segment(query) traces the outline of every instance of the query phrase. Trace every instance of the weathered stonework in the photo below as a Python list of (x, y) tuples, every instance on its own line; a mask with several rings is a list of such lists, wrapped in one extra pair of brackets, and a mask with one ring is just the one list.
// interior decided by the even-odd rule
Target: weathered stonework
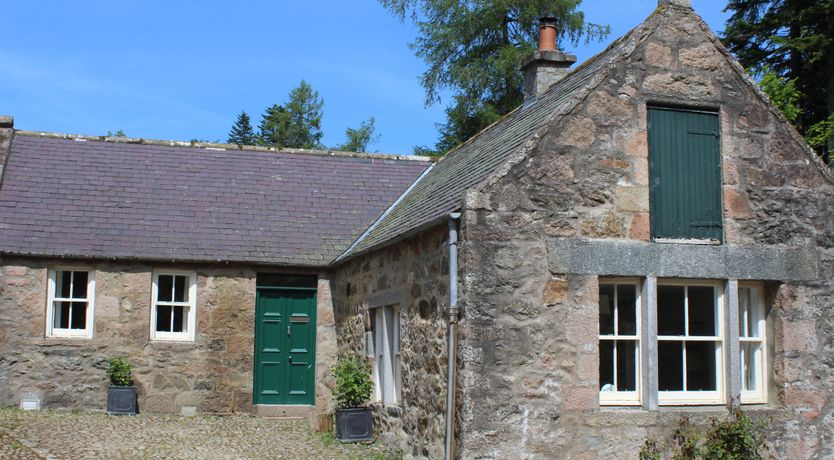
[[(134, 365), (133, 377), (139, 393), (140, 411), (179, 413), (182, 406), (196, 406), (200, 413), (248, 412), (252, 410), (255, 297), (256, 268), (165, 266), (125, 262), (100, 262), (5, 258), (0, 269), (0, 350), (0, 405), (16, 405), (23, 396), (34, 395), (40, 398), (44, 407), (78, 408), (104, 410), (108, 380), (104, 371), (111, 356), (125, 357)], [(95, 270), (94, 335), (92, 339), (45, 337), (45, 320), (48, 267), (76, 266)], [(194, 342), (149, 341), (152, 271), (161, 267), (195, 270), (197, 274), (196, 337)], [(328, 280), (323, 276), (319, 281), (316, 406), (311, 419), (312, 428), (326, 429), (332, 412), (330, 367), (335, 356), (335, 334)]]
[(378, 403), (372, 404), (375, 411), (375, 431), (390, 448), (401, 450), (407, 458), (443, 458), (446, 394), (448, 281), (448, 241), (445, 226), (439, 226), (399, 243), (351, 260), (335, 270), (333, 277), (333, 299), (338, 335), (338, 352), (341, 357), (351, 351), (365, 355), (365, 332), (369, 309), (396, 304), (400, 305), (402, 382), (401, 399), (398, 405), (385, 407)]
[[(461, 458), (634, 458), (647, 436), (667, 437), (680, 415), (688, 415), (695, 423), (707, 424), (709, 417), (727, 414), (723, 406), (703, 407), (696, 410), (607, 407), (599, 405), (598, 286), (600, 276), (665, 276), (695, 278), (704, 274), (729, 278), (766, 280), (769, 340), (769, 404), (746, 408), (755, 417), (773, 417), (768, 437), (772, 454), (785, 459), (833, 456), (834, 406), (834, 315), (834, 187), (806, 147), (774, 110), (765, 104), (698, 17), (679, 7), (662, 6), (648, 22), (647, 32), (622, 60), (604, 70), (605, 78), (570, 114), (552, 121), (524, 158), (465, 195), (462, 222), (460, 299), (462, 311), (459, 359), (462, 407), (459, 448)], [(650, 243), (646, 106), (659, 103), (717, 110), (720, 116), (725, 240), (721, 247), (671, 247)]]

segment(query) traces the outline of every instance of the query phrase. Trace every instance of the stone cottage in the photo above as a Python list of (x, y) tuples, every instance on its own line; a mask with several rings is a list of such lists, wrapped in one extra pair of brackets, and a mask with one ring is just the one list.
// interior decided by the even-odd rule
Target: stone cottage
[(522, 106), (433, 164), (418, 159), (252, 150), (219, 152), (212, 149), (54, 137), (5, 129), (0, 138), (10, 148), (0, 190), (0, 345), (0, 404), (12, 404), (33, 393), (49, 406), (103, 406), (103, 361), (115, 353), (135, 360), (143, 409), (177, 412), (187, 405), (207, 412), (308, 413), (315, 426), (324, 425), (331, 408), (327, 367), (348, 351), (366, 355), (374, 368), (376, 425), (381, 440), (416, 458), (634, 458), (646, 436), (665, 436), (682, 414), (701, 424), (738, 406), (754, 416), (771, 418), (768, 436), (773, 454), (785, 458), (834, 457), (834, 176), (758, 89), (685, 0), (662, 0), (652, 15), (597, 56), (571, 70), (576, 58), (554, 48), (552, 22), (542, 21), (541, 49), (523, 62), (527, 99)]

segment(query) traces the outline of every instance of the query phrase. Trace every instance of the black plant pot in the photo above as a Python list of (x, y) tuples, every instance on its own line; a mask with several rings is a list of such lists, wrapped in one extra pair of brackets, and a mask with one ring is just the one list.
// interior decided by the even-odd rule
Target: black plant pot
[(111, 415), (135, 415), (137, 412), (137, 391), (136, 387), (130, 386), (111, 386), (108, 388), (107, 409), (107, 413)]
[(373, 419), (371, 409), (367, 408), (351, 408), (349, 409), (336, 409), (336, 438), (342, 442), (373, 441)]

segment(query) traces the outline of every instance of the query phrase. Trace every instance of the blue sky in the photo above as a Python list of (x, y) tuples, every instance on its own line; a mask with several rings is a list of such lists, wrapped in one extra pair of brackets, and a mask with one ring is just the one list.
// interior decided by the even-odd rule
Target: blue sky
[[(0, 113), (14, 115), (17, 129), (100, 135), (122, 129), (131, 137), (186, 140), (195, 139), (224, 140), (238, 112), (247, 110), (256, 126), (264, 107), (285, 101), (288, 92), (305, 78), (325, 100), (323, 126), (325, 144), (332, 146), (344, 141), (344, 130), (373, 115), (381, 138), (370, 150), (391, 153), (410, 153), (414, 145), (433, 145), (437, 137), (436, 124), (444, 119), (442, 104), (424, 108), (424, 92), (418, 80), (425, 66), (406, 45), (417, 35), (414, 27), (393, 17), (374, 0), (329, 1), (105, 1), (63, 2), (32, 1), (4, 3), (0, 24)], [(581, 7), (588, 21), (612, 25), (612, 35), (603, 42), (565, 49), (577, 55), (580, 62), (600, 51), (612, 40), (640, 23), (657, 6), (657, 0), (585, 0)], [(715, 31), (723, 30), (727, 14), (721, 11), (727, 3), (721, 0), (692, 0), (695, 9)]]

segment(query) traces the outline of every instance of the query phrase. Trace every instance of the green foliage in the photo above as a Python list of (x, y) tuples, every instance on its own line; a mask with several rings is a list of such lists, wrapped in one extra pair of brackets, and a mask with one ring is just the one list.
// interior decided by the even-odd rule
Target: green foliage
[(649, 438), (645, 440), (645, 441), (639, 452), (638, 456), (639, 460), (662, 460), (662, 451), (657, 440), (653, 438)]
[(322, 110), (324, 103), (317, 91), (313, 90), (310, 84), (303, 80), (289, 94), (287, 103), (283, 105), (274, 104), (266, 109), (260, 124), (259, 144), (284, 148), (301, 148), (312, 149), (321, 147), (321, 139), (323, 135), (321, 128)]
[[(834, 0), (730, 0), (725, 10), (731, 12), (722, 40), (744, 66), (758, 73), (768, 68), (779, 77), (793, 82), (799, 95), (796, 101), (799, 109), (793, 121), (801, 134), (808, 136), (809, 129), (828, 119), (834, 112)], [(817, 142), (816, 147), (821, 155), (827, 150), (834, 150), (834, 137), (829, 137), (827, 142)]]
[(106, 372), (113, 386), (130, 386), (132, 383), (131, 375), (132, 366), (129, 362), (121, 358), (116, 357), (109, 359), (109, 365)]
[(790, 80), (777, 74), (770, 67), (766, 66), (762, 69), (758, 82), (761, 88), (773, 103), (790, 122), (795, 122), (800, 114), (801, 110), (798, 104), (801, 94), (796, 87), (796, 79)]
[(366, 121), (361, 122), (359, 128), (347, 128), (346, 133), (347, 141), (343, 144), (337, 147), (338, 150), (354, 152), (366, 152), (369, 146), (379, 141), (380, 135), (375, 133), (375, 118), (372, 116)]
[(443, 153), (435, 149), (429, 147), (425, 145), (419, 145), (413, 147), (413, 154), (419, 156), (438, 157), (442, 156)]
[(247, 145), (255, 145), (257, 141), (257, 136), (251, 124), (250, 116), (245, 111), (241, 111), (236, 120), (229, 134), (227, 142), (230, 144), (236, 144), (240, 146)]
[(119, 128), (116, 132), (108, 131), (106, 136), (109, 137), (119, 137), (123, 138), (127, 136), (123, 130)]
[(611, 32), (608, 26), (586, 23), (583, 13), (577, 9), (582, 0), (512, 0), (468, 2), (457, 0), (379, 0), (382, 5), (402, 20), (409, 19), (416, 23), (419, 30), (418, 38), (410, 45), (415, 54), (425, 61), (428, 67), (420, 79), (426, 93), (425, 103), (429, 105), (440, 102), (441, 93), (450, 90), (454, 101), (446, 110), (446, 122), (440, 126), (440, 138), (435, 149), (442, 153), (464, 141), (519, 105), (523, 101), (522, 80), (518, 67), (522, 59), (534, 50), (538, 35), (538, 18), (547, 15), (554, 15), (559, 20), (558, 41), (577, 45), (583, 37), (586, 42), (605, 38)]
[(648, 438), (639, 452), (639, 460), (659, 460), (663, 458), (670, 458), (674, 460), (760, 460), (765, 446), (765, 438), (764, 433), (767, 427), (767, 420), (762, 420), (757, 422), (753, 421), (740, 410), (734, 410), (726, 420), (713, 419), (707, 432), (703, 433), (685, 417), (681, 419), (669, 443), (663, 445), (653, 438)]
[[(826, 119), (809, 127), (805, 134), (805, 140), (810, 146), (816, 149), (824, 147), (834, 136), (834, 112)], [(829, 162), (834, 164), (834, 156), (830, 150), (829, 153)]]
[(336, 380), (334, 392), (334, 397), (339, 408), (353, 408), (362, 406), (370, 397), (373, 387), (373, 383), (371, 379), (371, 367), (363, 358), (355, 354), (352, 354), (338, 361), (332, 372)]

